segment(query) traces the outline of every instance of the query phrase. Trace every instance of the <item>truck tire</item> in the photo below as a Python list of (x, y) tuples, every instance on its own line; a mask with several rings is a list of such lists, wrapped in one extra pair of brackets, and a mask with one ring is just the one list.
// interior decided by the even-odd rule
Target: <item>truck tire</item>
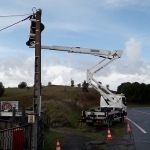
[(120, 120), (123, 124), (124, 120), (124, 112), (121, 116)]

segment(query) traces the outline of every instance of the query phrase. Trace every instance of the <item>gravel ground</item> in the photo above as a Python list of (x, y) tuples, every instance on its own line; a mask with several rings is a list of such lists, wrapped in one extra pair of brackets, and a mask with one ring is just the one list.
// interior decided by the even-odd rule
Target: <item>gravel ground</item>
[(101, 125), (97, 126), (89, 127), (84, 126), (82, 129), (74, 129), (60, 128), (54, 129), (52, 130), (63, 134), (63, 138), (65, 139), (65, 144), (61, 146), (61, 150), (135, 150), (134, 140), (132, 136), (132, 133), (127, 133), (127, 128), (126, 123), (120, 124), (122, 123), (115, 122), (111, 128), (110, 127), (111, 134), (111, 138), (112, 136), (113, 140), (106, 140), (108, 135), (107, 134), (107, 130), (108, 132), (107, 126)]

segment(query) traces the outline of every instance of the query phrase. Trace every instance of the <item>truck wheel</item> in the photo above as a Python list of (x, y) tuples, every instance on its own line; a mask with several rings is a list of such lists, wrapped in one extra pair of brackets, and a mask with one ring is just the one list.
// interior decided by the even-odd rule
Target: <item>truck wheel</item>
[(123, 124), (124, 121), (124, 114), (122, 114), (120, 120)]

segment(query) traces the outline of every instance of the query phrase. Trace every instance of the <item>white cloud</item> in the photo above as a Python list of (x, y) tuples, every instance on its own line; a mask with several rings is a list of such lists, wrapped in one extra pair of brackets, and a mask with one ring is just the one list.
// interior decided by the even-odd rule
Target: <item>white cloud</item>
[(121, 73), (117, 72), (112, 72), (111, 74), (106, 77), (107, 76), (101, 76), (96, 79), (101, 82), (102, 82), (102, 83), (104, 86), (109, 85), (111, 90), (117, 90), (117, 87), (123, 83), (127, 82), (134, 83), (132, 82), (146, 83), (146, 84), (150, 82), (149, 77), (149, 75), (147, 74), (143, 74), (139, 75), (138, 73), (130, 74), (124, 74), (120, 72)]
[[(64, 57), (60, 56), (62, 61), (56, 61), (54, 65), (53, 66), (51, 62), (47, 63), (43, 62), (42, 65), (42, 73), (41, 77), (42, 79), (41, 81), (43, 85), (47, 85), (49, 81), (53, 84), (62, 85), (70, 85), (71, 77), (74, 81), (76, 85), (83, 82), (86, 78), (86, 70), (91, 67), (96, 63), (91, 61), (91, 59), (83, 58), (80, 61), (80, 58), (68, 57), (67, 61), (72, 62), (63, 64), (63, 60), (66, 60), (66, 57)], [(150, 74), (149, 66), (150, 66), (147, 62), (137, 60), (132, 66), (131, 63), (127, 61), (125, 63), (121, 58), (108, 66), (98, 73), (96, 74), (94, 78), (98, 81), (102, 82), (105, 86), (109, 84), (111, 90), (116, 90), (117, 86), (124, 82), (141, 82), (148, 83), (149, 79), (148, 75)], [(16, 57), (9, 57), (9, 60), (3, 57), (1, 57), (0, 71), (0, 81), (3, 82), (4, 86), (6, 87), (10, 86), (11, 87), (17, 87), (18, 84), (23, 81), (26, 82), (30, 86), (32, 86), (34, 81), (34, 56), (30, 57), (25, 56), (24, 53), (21, 53), (18, 58), (17, 54)], [(58, 57), (53, 57), (57, 54), (53, 55), (51, 53), (51, 58), (48, 59), (54, 58), (52, 59), (61, 59)], [(128, 40), (130, 41), (129, 48), (131, 43), (135, 43), (133, 45), (136, 43), (133, 39)], [(65, 55), (69, 57), (69, 54)], [(21, 59), (19, 58), (21, 55)]]
[(62, 76), (58, 76), (55, 80), (52, 81), (52, 84), (57, 85), (64, 85), (64, 82)]
[(42, 83), (43, 85), (47, 85), (49, 81), (50, 82), (53, 84), (60, 85), (70, 85), (71, 78), (74, 79), (75, 83), (76, 86), (79, 83), (83, 82), (84, 79), (85, 81), (86, 73), (85, 75), (86, 71), (87, 70), (78, 70), (75, 68), (67, 67), (69, 66), (57, 65), (53, 66), (49, 65), (49, 66), (42, 67)]
[(130, 38), (129, 41), (126, 42), (125, 45), (126, 46), (125, 51), (128, 57), (130, 62), (137, 62), (138, 58), (139, 59), (141, 51), (141, 44), (143, 44), (139, 41), (140, 42), (136, 42), (134, 38)]
[[(50, 53), (47, 55), (44, 54), (44, 59), (42, 62), (42, 70), (41, 81), (43, 85), (47, 85), (49, 81), (53, 84), (70, 85), (71, 78), (73, 79), (76, 85), (83, 82), (86, 78), (86, 70), (90, 68), (100, 61), (101, 58), (90, 56), (79, 58), (74, 54), (62, 53), (61, 54), (48, 52)], [(127, 56), (132, 60), (128, 61), (124, 61), (122, 58), (116, 61), (100, 71), (94, 77), (96, 80), (101, 82), (105, 85), (109, 84), (111, 89), (116, 90), (118, 85), (124, 82), (131, 82), (135, 81), (148, 83), (149, 79), (148, 74), (150, 74), (149, 65), (146, 61), (141, 61), (137, 58), (139, 58), (141, 43), (136, 41), (132, 38), (126, 42), (126, 50)], [(0, 81), (3, 82), (5, 87), (9, 86), (16, 87), (21, 81), (27, 82), (28, 85), (31, 86), (34, 84), (34, 56), (27, 56), (24, 52), (18, 51), (14, 51), (14, 56), (9, 56), (9, 57), (1, 55), (0, 74)], [(6, 52), (0, 51), (4, 54)], [(134, 62), (132, 65), (130, 61)], [(10, 51), (9, 49), (6, 50)]]

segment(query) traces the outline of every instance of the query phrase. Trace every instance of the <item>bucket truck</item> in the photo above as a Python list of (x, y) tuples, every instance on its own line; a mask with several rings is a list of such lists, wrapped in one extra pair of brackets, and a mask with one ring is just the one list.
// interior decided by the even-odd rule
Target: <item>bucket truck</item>
[[(96, 110), (92, 109), (87, 111), (82, 111), (82, 118), (78, 121), (81, 122), (85, 123), (88, 125), (94, 125), (92, 124), (97, 123), (101, 122), (105, 124), (109, 127), (112, 125), (112, 121), (118, 119), (122, 122), (124, 121), (124, 116), (128, 115), (127, 114), (126, 98), (125, 97), (123, 94), (114, 94), (94, 78), (93, 77), (97, 72), (102, 70), (105, 67), (111, 63), (115, 60), (121, 58), (123, 51), (121, 50), (109, 50), (95, 49), (76, 47), (54, 46), (41, 46), (41, 49), (55, 50), (60, 51), (67, 51), (70, 53), (90, 54), (96, 56), (100, 57), (103, 59), (101, 61), (88, 70), (87, 71), (87, 83), (92, 87), (99, 92), (101, 96), (100, 101), (100, 107)], [(35, 45), (33, 45), (29, 47), (34, 49)]]

